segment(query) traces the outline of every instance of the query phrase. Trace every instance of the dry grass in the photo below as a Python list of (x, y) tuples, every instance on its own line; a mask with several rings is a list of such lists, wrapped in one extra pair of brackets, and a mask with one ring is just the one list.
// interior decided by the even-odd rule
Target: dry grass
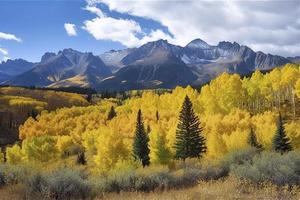
[[(191, 188), (172, 190), (161, 192), (154, 192), (148, 193), (134, 192), (108, 193), (103, 195), (96, 198), (98, 200), (120, 200), (118, 199), (127, 200), (162, 200), (218, 200), (265, 200), (300, 200), (300, 187), (287, 188), (289, 187), (280, 187), (270, 184), (264, 184), (257, 186), (244, 181), (239, 181), (234, 178), (228, 178), (223, 180), (204, 182), (200, 182), (197, 186)], [(0, 200), (16, 200), (25, 199), (25, 191), (24, 186), (20, 185), (13, 185), (9, 186), (6, 186), (0, 189)]]
[(116, 199), (129, 200), (133, 199), (138, 200), (161, 200), (159, 199), (168, 200), (233, 200), (237, 199), (248, 200), (257, 200), (255, 199), (264, 200), (300, 200), (300, 188), (295, 188), (279, 187), (269, 184), (265, 184), (258, 186), (249, 183), (237, 181), (235, 178), (230, 178), (225, 180), (212, 181), (208, 182), (201, 182), (195, 187), (186, 189), (172, 190), (163, 192), (141, 193), (140, 192), (132, 193), (127, 192), (118, 194), (105, 194), (99, 199), (118, 200)]
[(0, 199), (3, 200), (17, 200), (26, 199), (25, 196), (25, 187), (23, 185), (19, 185), (19, 184), (17, 185), (11, 185), (0, 188)]

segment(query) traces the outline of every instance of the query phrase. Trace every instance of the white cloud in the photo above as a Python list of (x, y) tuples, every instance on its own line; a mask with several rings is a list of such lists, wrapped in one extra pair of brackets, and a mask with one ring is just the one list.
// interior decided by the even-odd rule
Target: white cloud
[(13, 40), (19, 42), (23, 41), (22, 40), (14, 35), (12, 34), (1, 32), (0, 33), (0, 40)]
[(141, 31), (141, 27), (134, 21), (130, 20), (116, 19), (108, 17), (102, 18), (98, 17), (91, 20), (88, 20), (84, 22), (84, 27), (82, 27), (95, 37), (94, 38), (98, 40), (110, 40), (119, 42), (126, 46), (135, 46), (137, 42), (137, 38), (135, 36), (136, 33), (140, 33)]
[(98, 8), (94, 6), (87, 6), (83, 9), (95, 14), (100, 17), (105, 17), (104, 13)]
[(103, 3), (107, 5), (110, 10), (154, 20), (159, 22), (168, 28), (169, 31), (175, 38), (170, 37), (172, 43), (180, 45), (185, 45), (193, 39), (200, 38), (212, 44), (225, 40), (238, 42), (242, 44), (258, 48), (257, 50), (284, 55), (300, 55), (300, 5), (299, 0), (279, 1), (244, 1), (240, 0), (234, 1), (225, 0), (221, 1), (197, 0), (178, 1), (166, 0), (155, 0), (151, 1), (147, 0), (87, 0), (89, 6), (94, 6), (98, 3)]
[(8, 56), (9, 53), (7, 52), (9, 51), (3, 48), (0, 48), (0, 54), (2, 54), (4, 56)]
[(3, 49), (0, 45), (0, 61), (5, 61), (9, 59), (11, 57), (8, 56), (9, 54), (8, 50), (4, 48)]
[(70, 23), (66, 23), (65, 22), (64, 27), (66, 31), (69, 36), (76, 36), (77, 34), (76, 29), (76, 25)]
[[(23, 42), (22, 41), (21, 39), (17, 37), (13, 34), (8, 33), (0, 32), (0, 40), (10, 40), (19, 42)], [(9, 59), (10, 59), (8, 50), (0, 46), (0, 61), (5, 61)]]
[[(114, 18), (105, 16), (100, 9), (95, 7), (88, 6), (84, 9), (89, 11), (98, 15), (97, 17), (91, 20), (86, 20), (82, 28), (91, 34), (95, 39), (100, 40), (110, 40), (118, 42), (128, 47), (132, 47), (139, 46), (147, 42), (156, 40), (161, 39), (171, 39), (171, 37), (160, 30), (153, 30), (148, 34), (144, 33), (141, 27), (137, 22), (133, 20), (121, 19)], [(138, 35), (142, 35), (142, 37), (138, 37)]]

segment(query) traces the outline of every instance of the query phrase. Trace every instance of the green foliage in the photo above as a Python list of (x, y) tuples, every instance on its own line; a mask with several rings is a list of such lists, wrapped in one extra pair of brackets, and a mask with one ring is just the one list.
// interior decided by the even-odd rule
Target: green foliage
[(278, 119), (277, 126), (277, 130), (273, 139), (273, 149), (277, 152), (284, 153), (292, 150), (292, 145), (291, 147), (290, 141), (285, 132), (284, 126), (281, 115), (280, 114)]
[(110, 111), (109, 111), (107, 119), (110, 120), (114, 118), (115, 116), (116, 118), (117, 113), (115, 111), (114, 106), (111, 106)]
[(136, 126), (135, 135), (133, 146), (133, 155), (135, 159), (140, 160), (141, 160), (143, 167), (148, 166), (150, 163), (150, 159), (149, 155), (150, 151), (148, 144), (149, 140), (149, 138), (146, 132), (145, 131), (144, 125), (142, 117), (142, 113), (140, 109), (139, 110), (137, 116)]
[(256, 134), (255, 133), (253, 129), (251, 127), (249, 134), (248, 139), (247, 141), (250, 146), (259, 149), (257, 150), (262, 150), (263, 148), (263, 147), (257, 140)]
[(200, 123), (198, 118), (195, 114), (192, 107), (192, 103), (189, 98), (190, 97), (186, 96), (180, 113), (178, 127), (177, 125), (176, 137), (176, 141), (175, 145), (176, 153), (175, 157), (178, 159), (182, 159), (184, 160), (187, 158), (197, 157), (201, 157), (203, 153), (207, 152), (206, 151), (205, 140), (203, 136), (202, 135), (202, 130), (200, 127)]
[(76, 159), (77, 163), (77, 164), (84, 165), (87, 163), (85, 155), (85, 153), (86, 152), (83, 151), (79, 152), (77, 156), (77, 161)]
[(150, 134), (150, 149), (151, 149), (150, 153), (151, 163), (166, 165), (167, 164), (171, 161), (172, 157), (172, 154), (170, 150), (167, 146), (167, 142), (165, 134), (161, 128), (157, 129), (159, 130), (153, 130)]

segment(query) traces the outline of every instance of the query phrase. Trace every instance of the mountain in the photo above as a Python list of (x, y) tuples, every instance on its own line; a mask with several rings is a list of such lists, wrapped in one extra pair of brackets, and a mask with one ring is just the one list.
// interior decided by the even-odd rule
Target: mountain
[(4, 82), (12, 78), (10, 75), (0, 72), (0, 83)]
[(34, 63), (21, 59), (17, 59), (13, 60), (8, 59), (7, 61), (4, 61), (0, 63), (0, 83), (7, 80), (11, 79), (13, 77), (23, 73), (33, 68), (34, 64)]
[(122, 68), (112, 76), (101, 81), (97, 88), (99, 90), (126, 90), (131, 89), (154, 88), (172, 88), (178, 86), (185, 86), (194, 82), (197, 78), (186, 64), (179, 59), (174, 53), (178, 51), (179, 47), (171, 45), (164, 40), (160, 40), (155, 42), (150, 42), (134, 50), (120, 61), (126, 66)]
[(24, 64), (24, 69), (31, 66), (30, 70), (16, 76), (12, 76), (0, 73), (0, 79), (11, 79), (4, 84), (29, 86), (50, 87), (67, 87), (71, 86), (90, 87), (100, 90), (123, 90), (153, 88), (172, 88), (177, 86), (196, 85), (204, 84), (217, 76), (223, 72), (234, 73), (238, 73), (242, 75), (248, 74), (256, 70), (269, 70), (275, 67), (283, 65), (287, 63), (298, 61), (298, 57), (290, 58), (257, 52), (246, 46), (233, 42), (222, 41), (215, 45), (211, 45), (200, 39), (195, 39), (183, 47), (171, 44), (164, 40), (149, 42), (137, 48), (133, 48), (121, 50), (112, 50), (96, 56), (91, 53), (84, 53), (71, 49), (65, 49), (57, 53), (45, 53), (42, 57), (40, 62), (32, 65), (34, 66)]
[(217, 46), (213, 46), (209, 45), (203, 41), (198, 39), (193, 41), (186, 46), (184, 48), (183, 54), (181, 54), (181, 58), (186, 64), (193, 65), (197, 66), (201, 68), (205, 68), (209, 67), (213, 64), (215, 68), (220, 68), (217, 70), (225, 71), (233, 73), (238, 73), (243, 74), (248, 73), (257, 69), (260, 70), (265, 70), (290, 62), (289, 60), (283, 57), (269, 54), (265, 54), (262, 52), (255, 52), (250, 48), (246, 46), (240, 45), (235, 42), (233, 43), (224, 41), (219, 43)]
[(223, 72), (244, 74), (248, 74), (256, 70), (266, 70), (291, 62), (288, 59), (283, 57), (254, 51), (249, 47), (225, 41), (221, 42), (216, 46), (211, 45), (200, 39), (195, 39), (189, 43), (184, 47), (173, 45), (164, 40), (160, 40), (148, 43), (130, 51), (122, 60), (117, 61), (123, 65), (118, 65), (119, 69), (113, 76), (101, 81), (97, 88), (101, 90), (106, 89), (121, 90), (125, 89), (152, 88), (162, 87), (171, 88), (177, 85), (200, 84), (204, 84)]
[(65, 87), (70, 86), (91, 87), (95, 87), (100, 80), (107, 76), (111, 74), (110, 68), (105, 65), (101, 59), (97, 56), (95, 56), (91, 53), (84, 53), (70, 49), (64, 49), (63, 51), (59, 51), (57, 54), (53, 53), (45, 53), (42, 58), (40, 63), (36, 64), (34, 68), (22, 74), (15, 77), (5, 84), (28, 86), (33, 86), (31, 85), (42, 87), (48, 86), (53, 87)]
[(297, 56), (293, 57), (287, 57), (287, 59), (288, 59), (292, 62), (296, 63), (300, 63), (300, 56)]
[(124, 63), (122, 63), (122, 59), (128, 55), (130, 53), (136, 49), (134, 48), (127, 48), (129, 49), (119, 50), (110, 50), (109, 52), (105, 52), (105, 53), (99, 55), (99, 56), (105, 64), (111, 68), (112, 72), (116, 72), (117, 71), (124, 66)]

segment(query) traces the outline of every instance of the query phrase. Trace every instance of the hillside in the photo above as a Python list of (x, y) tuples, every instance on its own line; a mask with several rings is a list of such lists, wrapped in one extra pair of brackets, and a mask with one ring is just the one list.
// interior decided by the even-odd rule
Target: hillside
[(32, 89), (27, 89), (15, 87), (0, 87), (0, 145), (1, 147), (8, 144), (12, 144), (19, 140), (18, 134), (19, 132), (19, 126), (22, 124), (30, 117), (36, 118), (41, 112), (46, 110), (51, 111), (55, 110), (59, 108), (77, 106), (85, 106), (89, 104), (86, 100), (85, 96), (77, 94), (64, 92), (48, 91), (44, 90)]
[(0, 63), (0, 83), (1, 83), (10, 79), (15, 76), (19, 75), (33, 68), (35, 64), (22, 59), (18, 59), (12, 60), (8, 59), (7, 61), (4, 61)]
[(90, 53), (83, 53), (70, 49), (65, 49), (56, 54), (52, 53), (46, 53), (42, 58), (40, 63), (36, 64), (34, 68), (24, 73), (13, 78), (12, 80), (6, 82), (4, 83), (9, 85), (26, 86), (31, 86), (44, 87), (48, 86), (59, 87), (73, 86), (90, 87), (95, 87), (98, 82), (103, 78), (111, 74), (111, 70), (105, 65), (99, 57), (94, 55)]

